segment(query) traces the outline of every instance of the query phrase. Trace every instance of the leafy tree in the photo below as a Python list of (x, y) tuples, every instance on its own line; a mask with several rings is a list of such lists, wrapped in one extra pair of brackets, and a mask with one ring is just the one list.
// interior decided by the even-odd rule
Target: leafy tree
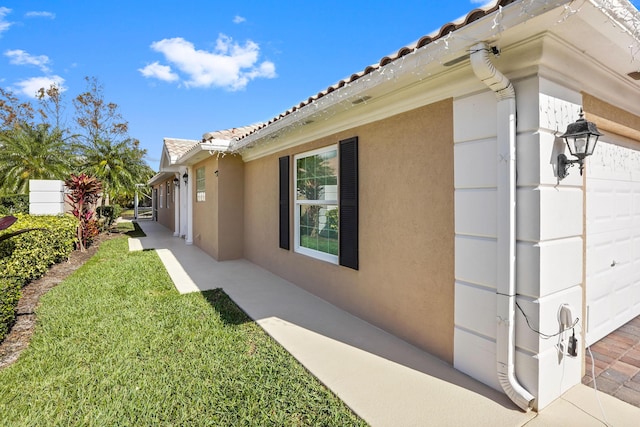
[(106, 205), (110, 200), (134, 190), (136, 183), (144, 182), (150, 177), (146, 171), (147, 167), (143, 159), (146, 150), (140, 150), (138, 141), (130, 139), (115, 141), (98, 139), (89, 146), (83, 146), (82, 165), (81, 170), (100, 179), (103, 183)]
[(13, 129), (0, 132), (0, 175), (2, 179), (0, 183), (0, 193), (11, 194), (24, 194), (28, 192), (28, 184), (30, 179), (65, 179), (73, 169), (70, 159), (74, 158), (72, 145), (63, 139), (61, 131), (56, 129), (52, 130), (48, 124), (31, 125), (23, 122)]
[(19, 125), (25, 123), (33, 124), (34, 114), (33, 106), (28, 102), (20, 102), (18, 98), (13, 94), (11, 92), (0, 87), (0, 132), (12, 130)]
[(38, 111), (42, 118), (43, 122), (47, 122), (55, 129), (57, 129), (64, 133), (69, 131), (67, 127), (63, 127), (65, 106), (63, 102), (63, 93), (61, 88), (56, 83), (52, 83), (48, 89), (41, 88), (37, 91), (36, 96), (40, 105)]
[(105, 195), (104, 202), (109, 205), (109, 200), (134, 189), (136, 183), (144, 182), (148, 178), (147, 174), (148, 170), (144, 161), (146, 150), (139, 148), (139, 141), (128, 136), (128, 123), (121, 115), (117, 104), (104, 101), (104, 88), (96, 78), (86, 78), (87, 84), (87, 90), (76, 97), (73, 101), (76, 110), (75, 121), (81, 132), (82, 154), (81, 171), (97, 177), (102, 182)]

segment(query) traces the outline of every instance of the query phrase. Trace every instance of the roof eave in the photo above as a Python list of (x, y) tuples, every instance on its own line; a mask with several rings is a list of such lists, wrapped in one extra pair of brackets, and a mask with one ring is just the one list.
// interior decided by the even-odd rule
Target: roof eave
[(186, 153), (176, 160), (176, 164), (186, 166), (192, 165), (202, 160), (208, 156), (216, 154), (224, 154), (228, 153), (231, 144), (231, 140), (216, 139), (212, 139), (205, 142), (199, 143)]
[[(349, 82), (343, 81), (312, 97), (306, 102), (283, 113), (271, 120), (265, 125), (231, 144), (231, 150), (241, 152), (259, 143), (266, 143), (292, 128), (310, 123), (314, 117), (320, 117), (336, 107), (342, 107), (343, 111), (357, 107), (357, 102), (374, 89), (386, 86), (392, 87), (392, 83), (411, 78), (417, 66), (424, 67), (423, 74), (428, 75), (432, 72), (440, 72), (444, 70), (444, 64), (468, 55), (470, 47), (479, 41), (492, 42), (502, 30), (525, 22), (533, 16), (537, 16), (570, 2), (572, 0), (552, 0), (544, 2), (536, 2), (527, 8), (528, 15), (524, 15), (517, 2), (498, 7), (499, 1), (487, 6), (487, 10), (496, 9), (495, 11), (472, 21), (455, 30), (443, 35), (443, 29), (452, 23), (443, 26), (436, 39), (415, 49), (411, 52), (376, 68), (365, 73), (357, 73), (358, 77)], [(495, 22), (495, 16), (501, 13), (501, 21), (498, 27)], [(468, 18), (479, 9), (469, 12)]]

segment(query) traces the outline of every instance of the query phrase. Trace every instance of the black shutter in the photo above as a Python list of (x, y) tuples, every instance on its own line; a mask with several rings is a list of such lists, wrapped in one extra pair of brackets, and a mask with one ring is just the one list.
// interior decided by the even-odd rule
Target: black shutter
[(339, 146), (339, 249), (339, 264), (353, 269), (358, 270), (359, 266), (358, 247), (358, 138), (354, 137), (346, 140), (340, 141)]
[(289, 156), (279, 157), (279, 244), (280, 248), (290, 250), (290, 232), (289, 197), (290, 193), (289, 188)]

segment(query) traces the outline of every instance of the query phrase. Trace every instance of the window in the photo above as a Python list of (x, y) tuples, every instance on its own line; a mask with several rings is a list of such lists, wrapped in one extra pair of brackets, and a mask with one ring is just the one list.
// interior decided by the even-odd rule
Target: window
[[(338, 146), (331, 146), (294, 156), (293, 168), (294, 226), (294, 251), (357, 270), (359, 269), (359, 259), (358, 144), (358, 137), (353, 137), (339, 142)], [(289, 250), (290, 182), (289, 167), (290, 161), (289, 156), (279, 157), (279, 247)]]
[(336, 145), (295, 156), (295, 230), (295, 251), (331, 262), (337, 263), (339, 242), (338, 237), (338, 196), (337, 192), (338, 180), (338, 154)]
[(200, 168), (196, 169), (196, 202), (204, 202), (206, 199), (206, 195), (205, 188), (206, 190), (205, 181), (205, 167)]
[(158, 190), (159, 196), (159, 208), (163, 208), (164, 191), (161, 185), (160, 185)]
[(166, 205), (168, 209), (170, 207), (171, 195), (171, 187), (170, 189), (171, 182), (166, 182), (166, 195), (167, 193), (166, 201)]

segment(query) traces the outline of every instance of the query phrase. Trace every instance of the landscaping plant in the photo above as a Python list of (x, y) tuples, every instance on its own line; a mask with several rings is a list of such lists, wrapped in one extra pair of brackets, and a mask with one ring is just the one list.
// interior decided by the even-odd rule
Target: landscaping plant
[[(5, 337), (14, 321), (16, 310), (21, 288), (32, 280), (42, 276), (51, 265), (67, 258), (74, 248), (77, 225), (77, 220), (70, 216), (33, 216), (21, 214), (0, 218), (0, 342)], [(23, 228), (12, 233), (8, 228), (18, 221)]]
[(102, 189), (102, 184), (94, 177), (82, 173), (78, 175), (72, 174), (65, 182), (66, 187), (69, 189), (68, 200), (72, 208), (72, 213), (80, 222), (77, 233), (80, 251), (84, 251), (93, 238), (99, 233), (98, 225), (96, 220), (94, 207), (101, 195)]

